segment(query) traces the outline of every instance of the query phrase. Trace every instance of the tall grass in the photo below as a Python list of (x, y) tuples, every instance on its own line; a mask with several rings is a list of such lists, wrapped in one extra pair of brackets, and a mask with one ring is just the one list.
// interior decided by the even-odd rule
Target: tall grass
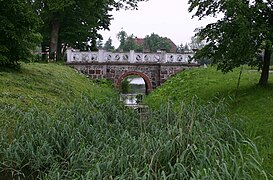
[(253, 143), (230, 125), (229, 120), (223, 115), (225, 110), (223, 102), (198, 106), (195, 99), (187, 107), (181, 103), (178, 113), (174, 112), (171, 102), (161, 106), (159, 110), (148, 111), (144, 119), (136, 112), (121, 105), (114, 99), (104, 103), (83, 96), (82, 101), (76, 101), (69, 107), (58, 107), (58, 111), (54, 117), (37, 108), (32, 108), (26, 112), (21, 112), (14, 106), (2, 106), (3, 111), (16, 114), (14, 121), (6, 121), (1, 124), (0, 137), (0, 176), (8, 178), (49, 179), (169, 179), (245, 179), (266, 178), (266, 174), (260, 164), (261, 160)]
[[(167, 81), (159, 88), (149, 94), (145, 101), (151, 107), (157, 107), (165, 101), (170, 100), (179, 107), (180, 100), (186, 103), (186, 104), (190, 102), (193, 96), (197, 96), (202, 104), (206, 103), (208, 101), (213, 101), (217, 102), (217, 99), (226, 98), (228, 105), (228, 116), (235, 126), (238, 128), (254, 141), (262, 158), (264, 159), (263, 164), (267, 171), (273, 174), (273, 140), (272, 142), (273, 133), (272, 128), (273, 124), (273, 120), (272, 116), (273, 112), (273, 86), (273, 76), (270, 74), (267, 87), (263, 87), (257, 86), (261, 72), (255, 71), (251, 71), (245, 67), (241, 75), (241, 77), (239, 89), (237, 88), (238, 80), (241, 68), (237, 68), (232, 72), (225, 74), (218, 71), (212, 67), (206, 69), (204, 68), (188, 70), (178, 74)], [(238, 123), (238, 116), (242, 119), (243, 123)]]

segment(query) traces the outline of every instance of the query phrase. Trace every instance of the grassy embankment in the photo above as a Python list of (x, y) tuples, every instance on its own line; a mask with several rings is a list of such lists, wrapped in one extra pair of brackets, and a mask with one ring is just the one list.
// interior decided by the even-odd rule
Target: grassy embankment
[(268, 87), (263, 88), (256, 85), (259, 81), (260, 73), (256, 71), (251, 71), (247, 68), (244, 69), (241, 77), (240, 86), (237, 92), (237, 96), (235, 97), (240, 69), (237, 69), (230, 73), (224, 74), (218, 71), (214, 68), (209, 68), (207, 69), (197, 69), (183, 72), (174, 77), (157, 90), (155, 91), (148, 97), (147, 102), (152, 106), (159, 106), (161, 103), (169, 100), (176, 104), (176, 107), (179, 107), (180, 102), (189, 103), (193, 97), (197, 97), (199, 102), (204, 104), (209, 101), (210, 102), (217, 101), (220, 99), (224, 99), (228, 104), (228, 116), (233, 120), (232, 123), (254, 141), (257, 146), (261, 156), (264, 160), (263, 164), (266, 169), (273, 174), (273, 128), (273, 74), (270, 74), (269, 83)]
[[(140, 117), (138, 113), (121, 105), (118, 100), (117, 93), (112, 89), (104, 85), (97, 85), (68, 67), (50, 64), (24, 64), (20, 72), (4, 71), (0, 72), (0, 176), (3, 180), (11, 177), (33, 179), (135, 179), (139, 178), (144, 179), (203, 179), (255, 179), (263, 176), (264, 172), (259, 164), (260, 160), (253, 143), (247, 139), (231, 125), (230, 120), (225, 115), (225, 104), (218, 102), (199, 107), (194, 100), (187, 106), (180, 106), (178, 114), (171, 103), (165, 103), (158, 109), (147, 113), (145, 117)], [(201, 70), (183, 73), (169, 82), (175, 82), (179, 76), (190, 77), (194, 74), (200, 74)], [(154, 93), (151, 97), (157, 93), (164, 92), (164, 87), (168, 87), (167, 83), (162, 89)], [(204, 97), (209, 99), (208, 93)], [(170, 96), (167, 92), (164, 96)], [(175, 95), (179, 95), (178, 90)], [(210, 83), (215, 84), (212, 80)]]
[(91, 97), (96, 97), (96, 99), (101, 99), (100, 101), (104, 102), (106, 98), (112, 97), (116, 95), (114, 91), (106, 86), (100, 87), (91, 81), (87, 81), (86, 77), (67, 67), (62, 65), (50, 64), (23, 64), (20, 70), (0, 70), (0, 102), (1, 106), (6, 105), (16, 106), (16, 108), (23, 110), (27, 110), (34, 107), (45, 111), (51, 114), (56, 112), (56, 108), (71, 105), (75, 100), (79, 100), (83, 95), (87, 95)]

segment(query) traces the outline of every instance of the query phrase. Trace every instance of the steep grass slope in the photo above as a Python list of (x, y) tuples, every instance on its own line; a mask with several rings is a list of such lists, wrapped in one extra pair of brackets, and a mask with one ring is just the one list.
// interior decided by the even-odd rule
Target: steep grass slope
[(216, 68), (211, 68), (205, 69), (201, 68), (199, 69), (189, 70), (181, 73), (172, 78), (155, 91), (150, 94), (146, 100), (150, 106), (157, 107), (161, 104), (167, 101), (171, 101), (175, 103), (177, 108), (178, 108), (181, 102), (188, 104), (193, 97), (197, 97), (202, 105), (209, 101), (212, 102), (217, 101), (220, 99), (224, 99), (228, 104), (228, 116), (232, 119), (234, 124), (248, 135), (252, 139), (254, 140), (258, 147), (258, 149), (264, 161), (263, 165), (273, 174), (273, 128), (273, 74), (270, 75), (269, 86), (264, 88), (257, 86), (260, 74), (259, 72), (246, 69), (242, 72), (239, 89), (237, 89), (237, 85), (240, 72), (239, 68), (230, 73), (224, 74), (214, 69)]
[[(67, 106), (82, 97), (83, 94), (104, 101), (108, 98), (114, 97), (118, 94), (106, 86), (100, 86), (90, 81), (85, 77), (74, 70), (63, 65), (51, 64), (40, 64), (34, 63), (32, 64), (22, 64), (21, 70), (0, 70), (0, 106), (15, 106), (19, 109), (23, 110), (27, 110), (31, 108), (36, 107), (49, 113), (54, 113), (58, 106)], [(1, 114), (2, 119), (7, 115)]]

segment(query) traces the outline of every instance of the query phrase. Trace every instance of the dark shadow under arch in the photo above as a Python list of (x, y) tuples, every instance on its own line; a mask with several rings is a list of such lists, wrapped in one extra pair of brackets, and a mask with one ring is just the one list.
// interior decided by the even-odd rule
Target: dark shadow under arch
[(125, 78), (130, 75), (135, 75), (139, 76), (143, 78), (145, 83), (146, 93), (147, 94), (152, 91), (152, 84), (150, 79), (144, 74), (139, 72), (133, 71), (129, 71), (131, 72), (126, 72), (119, 77), (117, 82), (116, 87), (120, 89), (121, 87), (121, 83), (123, 80)]

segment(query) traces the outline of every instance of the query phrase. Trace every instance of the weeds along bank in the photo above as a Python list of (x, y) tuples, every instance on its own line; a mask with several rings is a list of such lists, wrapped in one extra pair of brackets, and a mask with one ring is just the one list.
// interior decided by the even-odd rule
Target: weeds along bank
[[(37, 104), (24, 109), (21, 103), (19, 108), (16, 104), (1, 103), (1, 113), (8, 117), (12, 114), (12, 119), (1, 120), (0, 143), (0, 172), (1, 177), (11, 178), (12, 173), (14, 177), (39, 179), (135, 179), (139, 178), (154, 179), (164, 178), (169, 179), (253, 179), (267, 176), (260, 165), (261, 160), (257, 154), (255, 145), (230, 125), (228, 118), (224, 115), (225, 105), (221, 102), (199, 106), (194, 99), (188, 106), (181, 104), (179, 112), (174, 111), (173, 103), (166, 103), (157, 109), (146, 113), (144, 120), (135, 111), (126, 108), (116, 100), (115, 93), (106, 91), (106, 87), (99, 87), (80, 76), (81, 81), (91, 83), (90, 88), (97, 88), (97, 91), (90, 91), (83, 93), (75, 94), (69, 103), (52, 104), (49, 111), (42, 105)], [(93, 92), (105, 92), (109, 92), (103, 95)], [(71, 92), (77, 91), (69, 85)], [(4, 73), (0, 78), (7, 77)], [(71, 74), (76, 73), (71, 69)], [(53, 72), (59, 71), (54, 68)], [(56, 82), (56, 88), (59, 87)]]
[(273, 114), (273, 102), (273, 77), (271, 73), (269, 76), (269, 85), (266, 87), (260, 87), (256, 85), (259, 82), (260, 72), (244, 67), (241, 76), (239, 88), (237, 86), (241, 68), (236, 69), (232, 72), (224, 74), (211, 67), (206, 69), (203, 68), (185, 71), (175, 76), (162, 85), (161, 87), (154, 91), (146, 98), (146, 102), (149, 106), (158, 108), (163, 102), (170, 101), (174, 103), (177, 111), (179, 111), (181, 101), (188, 104), (194, 96), (198, 99), (199, 104), (203, 104), (217, 102), (220, 100), (224, 100), (228, 104), (225, 113), (231, 121), (235, 127), (239, 128), (241, 133), (245, 134), (254, 141), (263, 160), (262, 164), (265, 169), (273, 175), (273, 144), (272, 140), (273, 134), (272, 130), (273, 122), (272, 114)]
[[(126, 179), (149, 178), (156, 179), (162, 178), (171, 179), (199, 179), (203, 178), (214, 179), (254, 179), (265, 175), (259, 163), (261, 160), (257, 154), (255, 146), (252, 142), (245, 138), (229, 124), (229, 120), (221, 115), (222, 105), (218, 105), (219, 109), (211, 105), (199, 107), (193, 102), (189, 107), (181, 106), (180, 113), (175, 113), (170, 103), (157, 111), (149, 112), (145, 120), (141, 120), (137, 113), (121, 106), (114, 101), (106, 103), (98, 103), (93, 99), (83, 97), (81, 101), (75, 102), (72, 106), (58, 109), (56, 116), (52, 117), (46, 113), (35, 108), (17, 116), (16, 124), (5, 122), (5, 126), (1, 127), (1, 177), (9, 177), (12, 172), (14, 176), (25, 177), (38, 177), (42, 179), (101, 179), (105, 178)], [(14, 114), (19, 113), (12, 108), (3, 110)]]

